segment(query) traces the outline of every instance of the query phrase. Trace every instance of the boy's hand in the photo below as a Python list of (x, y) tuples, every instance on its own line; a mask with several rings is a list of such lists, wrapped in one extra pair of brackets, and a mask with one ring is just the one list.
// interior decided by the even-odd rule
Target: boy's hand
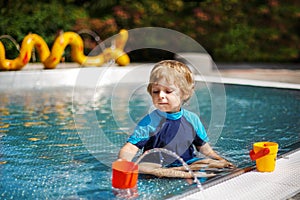
[(220, 161), (223, 165), (224, 168), (233, 168), (231, 169), (236, 168), (236, 166), (230, 162), (224, 159), (220, 160)]
[(195, 176), (199, 178), (205, 177), (209, 178), (207, 177), (213, 177), (217, 175), (213, 173), (199, 172), (193, 172)]
[(211, 168), (232, 168), (230, 169), (236, 168), (236, 166), (230, 162), (224, 159), (216, 160), (209, 159), (208, 163), (208, 167)]

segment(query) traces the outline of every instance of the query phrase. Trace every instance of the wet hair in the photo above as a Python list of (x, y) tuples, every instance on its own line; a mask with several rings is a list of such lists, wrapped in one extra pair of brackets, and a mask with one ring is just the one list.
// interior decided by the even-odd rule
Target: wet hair
[(151, 96), (152, 89), (152, 85), (158, 82), (159, 80), (164, 79), (170, 84), (173, 84), (180, 89), (181, 93), (181, 98), (183, 102), (185, 102), (192, 96), (194, 89), (194, 78), (192, 72), (189, 68), (188, 66), (181, 62), (174, 60), (164, 60), (155, 64), (151, 72), (149, 82), (147, 89), (148, 92)]

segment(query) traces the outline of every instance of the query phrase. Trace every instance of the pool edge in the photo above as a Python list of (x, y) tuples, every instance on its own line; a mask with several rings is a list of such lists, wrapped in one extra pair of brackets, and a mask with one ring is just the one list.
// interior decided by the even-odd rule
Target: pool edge
[(195, 78), (196, 81), (207, 82), (217, 83), (226, 84), (233, 84), (249, 86), (268, 87), (284, 89), (293, 89), (300, 90), (300, 84), (294, 83), (277, 82), (273, 81), (266, 81), (249, 79), (235, 78), (231, 78), (219, 76), (220, 77), (216, 76), (203, 75), (205, 76), (196, 75)]
[[(252, 165), (241, 169), (238, 169), (224, 176), (211, 179), (204, 183), (203, 184), (202, 186), (204, 190), (203, 191), (211, 187), (216, 186), (216, 187), (221, 183), (225, 183), (225, 182), (230, 180), (236, 178), (241, 175), (249, 172), (253, 172), (257, 169), (255, 165)], [(195, 199), (193, 198), (189, 198), (189, 196), (194, 196), (198, 194), (199, 194), (199, 198), (201, 196), (201, 192), (199, 188), (194, 188), (182, 194), (173, 196), (174, 197), (167, 198), (167, 200), (171, 200), (190, 199)], [(278, 156), (277, 157), (277, 161), (281, 159), (285, 159), (290, 155), (300, 152), (300, 141), (295, 142), (297, 143), (292, 144), (288, 147), (286, 148), (292, 148), (295, 146), (296, 148), (289, 151)], [(300, 188), (299, 190), (295, 192), (288, 195), (287, 198), (289, 198), (299, 193)]]

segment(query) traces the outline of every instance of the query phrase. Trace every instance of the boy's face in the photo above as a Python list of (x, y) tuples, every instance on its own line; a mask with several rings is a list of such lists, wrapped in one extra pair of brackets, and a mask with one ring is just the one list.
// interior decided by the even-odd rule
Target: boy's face
[(161, 111), (171, 113), (180, 111), (181, 103), (181, 96), (180, 89), (173, 84), (168, 84), (165, 80), (161, 80), (157, 82), (152, 84), (152, 86), (151, 95), (154, 106)]

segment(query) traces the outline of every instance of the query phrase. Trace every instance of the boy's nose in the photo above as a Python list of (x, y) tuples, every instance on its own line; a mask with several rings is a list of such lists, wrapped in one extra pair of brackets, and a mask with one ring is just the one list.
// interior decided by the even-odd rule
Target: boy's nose
[(159, 93), (159, 97), (163, 99), (165, 98), (166, 94), (164, 91), (160, 91)]

